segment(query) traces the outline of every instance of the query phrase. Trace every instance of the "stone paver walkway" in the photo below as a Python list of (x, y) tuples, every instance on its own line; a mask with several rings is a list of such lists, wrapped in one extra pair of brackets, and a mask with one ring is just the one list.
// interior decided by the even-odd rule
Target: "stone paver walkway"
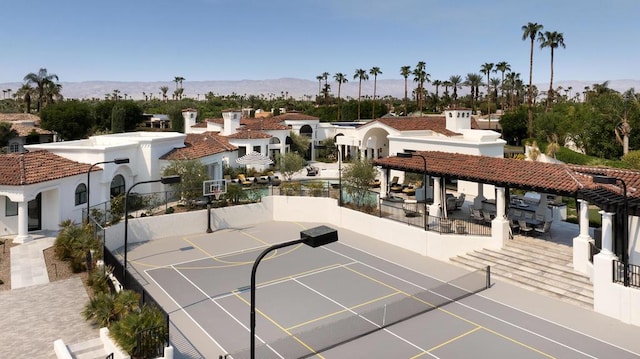
[(58, 339), (62, 339), (67, 344), (82, 342), (99, 336), (98, 328), (94, 328), (82, 318), (81, 312), (88, 300), (88, 296), (85, 290), (81, 279), (76, 277), (70, 279), (0, 292), (0, 307), (2, 311), (0, 319), (0, 358), (26, 358), (35, 359), (56, 357), (53, 348), (53, 342)]

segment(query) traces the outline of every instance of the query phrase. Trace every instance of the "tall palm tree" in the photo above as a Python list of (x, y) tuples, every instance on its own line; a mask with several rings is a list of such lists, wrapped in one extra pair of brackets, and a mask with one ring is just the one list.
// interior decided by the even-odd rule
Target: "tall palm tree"
[(323, 77), (322, 75), (318, 75), (317, 77), (316, 75), (316, 80), (318, 80), (318, 97), (322, 96), (321, 95), (321, 85), (322, 87), (321, 83), (323, 79)]
[(550, 85), (547, 98), (546, 111), (549, 111), (551, 102), (553, 101), (554, 93), (553, 87), (554, 65), (554, 50), (559, 47), (566, 48), (564, 41), (563, 33), (546, 31), (543, 33), (539, 34), (540, 47), (543, 49), (547, 47), (551, 48), (551, 66)]
[(442, 81), (440, 80), (436, 80), (432, 81), (433, 86), (435, 86), (435, 95), (437, 99), (439, 96), (439, 88), (442, 84)]
[(414, 82), (418, 82), (418, 87), (416, 95), (419, 109), (421, 116), (423, 111), (424, 83), (429, 81), (429, 75), (426, 71), (426, 63), (423, 61), (419, 61), (416, 67), (413, 71), (414, 78)]
[(474, 73), (467, 73), (465, 81), (465, 85), (469, 86), (470, 90), (471, 96), (472, 109), (475, 110), (475, 102), (477, 99), (480, 85), (482, 84), (482, 75)]
[(533, 56), (534, 42), (536, 38), (543, 28), (543, 25), (536, 23), (529, 22), (527, 25), (522, 26), (523, 35), (522, 36), (522, 40), (530, 39), (531, 44), (530, 49), (530, 69), (529, 73), (528, 104), (528, 136), (533, 138), (533, 108), (532, 110), (533, 102), (533, 85), (532, 81), (533, 63)]
[(33, 89), (29, 83), (24, 83), (21, 87), (15, 94), (15, 96), (23, 100), (25, 104), (24, 112), (26, 113), (30, 113), (31, 103), (31, 96), (33, 92)]
[(341, 85), (348, 82), (348, 80), (345, 74), (341, 73), (336, 73), (334, 76), (335, 81), (338, 83), (338, 108), (337, 121), (340, 121), (341, 117)]
[(404, 79), (404, 100), (403, 98), (404, 106), (404, 115), (407, 116), (407, 108), (408, 92), (407, 81), (408, 77), (411, 73), (411, 67), (406, 65), (401, 67), (400, 72)]
[(505, 106), (504, 100), (505, 102), (504, 89), (505, 73), (512, 70), (509, 64), (505, 61), (501, 61), (496, 64), (496, 70), (501, 72), (501, 110), (505, 111), (504, 110)]
[(158, 89), (160, 89), (162, 98), (166, 104), (167, 101), (167, 93), (169, 89), (168, 86), (162, 86)]
[(494, 65), (493, 63), (486, 63), (481, 66), (481, 70), (480, 71), (484, 73), (486, 75), (487, 81), (487, 91), (486, 95), (487, 99), (487, 106), (488, 106), (487, 110), (489, 129), (491, 124), (490, 112), (491, 114), (490, 107), (490, 98), (491, 100), (490, 91), (491, 87), (490, 86), (490, 73), (493, 71)]
[(326, 72), (323, 72), (321, 76), (325, 83), (324, 86), (324, 92), (323, 90), (324, 98), (324, 103), (327, 104), (329, 93), (330, 87), (328, 84), (328, 80), (330, 73)]
[(362, 69), (356, 69), (354, 74), (353, 79), (358, 79), (359, 81), (358, 102), (358, 114), (357, 119), (360, 120), (361, 118), (361, 89), (362, 81), (364, 80), (368, 80), (369, 78), (367, 73), (366, 70)]
[(369, 74), (373, 76), (374, 78), (374, 89), (373, 93), (372, 112), (372, 118), (375, 118), (375, 108), (376, 98), (377, 80), (377, 76), (381, 74), (383, 74), (380, 68), (378, 67), (373, 67), (369, 70)]
[(53, 83), (54, 80), (58, 82), (58, 76), (55, 74), (49, 74), (46, 68), (40, 68), (38, 73), (30, 73), (25, 76), (23, 80), (28, 84), (36, 86), (38, 93), (37, 111), (40, 112), (43, 104), (45, 93), (45, 86), (49, 83)]
[(451, 84), (453, 91), (453, 93), (452, 98), (454, 102), (454, 107), (457, 100), (457, 88), (461, 88), (462, 80), (461, 76), (459, 75), (454, 75), (450, 76), (449, 81)]

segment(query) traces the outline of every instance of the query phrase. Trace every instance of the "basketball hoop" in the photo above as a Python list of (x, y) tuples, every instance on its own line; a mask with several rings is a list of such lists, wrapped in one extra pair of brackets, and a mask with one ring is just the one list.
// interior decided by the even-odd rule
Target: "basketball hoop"
[(219, 197), (222, 192), (219, 188), (215, 188), (212, 190), (212, 194), (216, 200), (219, 200)]

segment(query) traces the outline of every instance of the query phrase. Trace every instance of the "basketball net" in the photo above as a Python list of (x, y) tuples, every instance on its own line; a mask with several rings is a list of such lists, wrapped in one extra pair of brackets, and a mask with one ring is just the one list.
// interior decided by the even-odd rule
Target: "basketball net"
[(212, 193), (215, 199), (218, 200), (219, 200), (219, 197), (221, 193), (221, 190), (217, 188), (216, 188), (212, 190)]

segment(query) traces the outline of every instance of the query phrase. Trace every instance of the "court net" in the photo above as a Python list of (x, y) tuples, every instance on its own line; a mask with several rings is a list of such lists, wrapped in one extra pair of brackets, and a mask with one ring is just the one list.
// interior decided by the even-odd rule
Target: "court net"
[[(438, 308), (489, 288), (490, 284), (490, 266), (483, 268), (427, 290), (406, 296), (400, 299), (361, 313), (354, 313), (347, 317), (328, 324), (294, 333), (290, 336), (269, 343), (256, 346), (256, 358), (308, 358), (322, 352), (357, 339), (390, 326)], [(234, 359), (250, 358), (250, 353), (248, 349), (229, 356)]]

